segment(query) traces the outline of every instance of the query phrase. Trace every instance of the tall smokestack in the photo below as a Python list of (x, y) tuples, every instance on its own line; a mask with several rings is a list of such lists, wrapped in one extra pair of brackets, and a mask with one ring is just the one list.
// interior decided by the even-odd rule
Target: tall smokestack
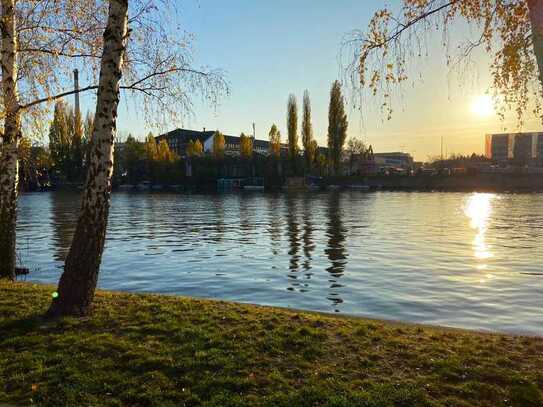
[(73, 73), (74, 75), (74, 80), (75, 100), (75, 113), (80, 115), (80, 108), (79, 89), (79, 74), (78, 69), (74, 69)]

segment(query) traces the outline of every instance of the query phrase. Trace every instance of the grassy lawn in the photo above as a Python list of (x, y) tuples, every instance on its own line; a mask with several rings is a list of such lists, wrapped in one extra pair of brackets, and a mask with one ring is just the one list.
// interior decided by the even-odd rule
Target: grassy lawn
[(180, 406), (185, 405), (234, 406), (243, 405), (290, 406), (543, 406), (543, 338), (531, 338), (404, 325), (255, 306), (166, 296), (98, 292), (94, 315), (87, 319), (66, 319), (50, 322), (39, 318), (47, 308), (54, 287), (28, 284), (0, 283), (0, 403), (63, 406)]

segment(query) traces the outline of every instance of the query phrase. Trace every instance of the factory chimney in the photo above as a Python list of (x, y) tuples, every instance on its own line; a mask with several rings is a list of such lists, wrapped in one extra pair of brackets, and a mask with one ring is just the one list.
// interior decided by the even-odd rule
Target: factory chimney
[(75, 113), (80, 115), (80, 107), (79, 86), (79, 74), (78, 69), (74, 69), (73, 73), (74, 77), (74, 81), (75, 99)]

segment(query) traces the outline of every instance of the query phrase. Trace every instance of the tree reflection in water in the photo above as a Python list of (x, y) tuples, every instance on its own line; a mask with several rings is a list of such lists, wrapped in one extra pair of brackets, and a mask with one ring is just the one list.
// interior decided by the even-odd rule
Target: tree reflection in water
[(303, 237), (302, 235), (303, 243), (303, 248), (305, 259), (303, 263), (303, 269), (306, 271), (305, 276), (309, 280), (313, 274), (311, 271), (312, 252), (314, 251), (316, 246), (313, 238), (314, 227), (312, 219), (313, 217), (313, 204), (312, 206), (313, 198), (311, 194), (305, 194), (303, 200)]
[(297, 273), (300, 266), (300, 255), (299, 255), (301, 243), (300, 232), (300, 226), (298, 220), (298, 198), (291, 193), (287, 193), (286, 198), (286, 208), (287, 232), (289, 243), (289, 249), (288, 253), (289, 257), (289, 272), (288, 276), (291, 281), (291, 286), (286, 289), (293, 291), (300, 288), (300, 284)]
[(59, 192), (55, 193), (47, 194), (51, 202), (51, 224), (53, 231), (53, 248), (55, 261), (64, 262), (70, 247), (76, 224), (79, 205), (79, 194), (65, 193)]
[[(327, 226), (326, 235), (328, 239), (327, 245), (325, 253), (330, 261), (331, 265), (326, 269), (329, 273), (330, 291), (327, 298), (336, 306), (344, 302), (340, 296), (339, 289), (344, 286), (338, 282), (344, 273), (347, 262), (348, 253), (345, 246), (346, 236), (346, 230), (342, 221), (341, 193), (331, 193), (328, 198), (327, 213)], [(339, 312), (337, 308), (334, 311)]]

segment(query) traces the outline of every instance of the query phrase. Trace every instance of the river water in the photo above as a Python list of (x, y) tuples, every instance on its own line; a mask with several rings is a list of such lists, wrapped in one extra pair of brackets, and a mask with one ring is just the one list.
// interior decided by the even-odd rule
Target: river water
[[(136, 292), (151, 292), (220, 299), (467, 328), (543, 335), (543, 194), (417, 193), (352, 191), (290, 194), (285, 193), (193, 194), (113, 193), (106, 245), (99, 282), (100, 288)], [(33, 271), (27, 280), (56, 284), (73, 235), (79, 202), (78, 194), (50, 192), (22, 195), (19, 202), (18, 249), (23, 261)]]

